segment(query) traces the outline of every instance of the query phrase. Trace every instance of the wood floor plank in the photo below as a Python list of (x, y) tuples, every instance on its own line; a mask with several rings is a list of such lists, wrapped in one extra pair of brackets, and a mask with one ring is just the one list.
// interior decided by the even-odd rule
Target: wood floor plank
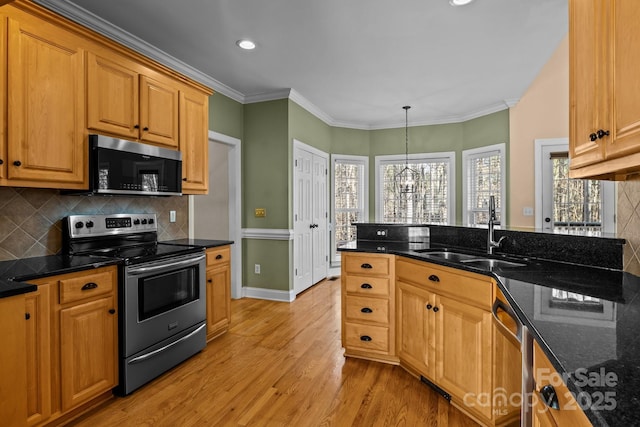
[(469, 427), (477, 425), (436, 393), (400, 367), (358, 359), (344, 357), (340, 339), (340, 279), (332, 281), (324, 281), (301, 294), (291, 303), (246, 299), (232, 300), (232, 317), (229, 332), (209, 343), (203, 351), (125, 398), (117, 398), (70, 424), (79, 427), (133, 426), (174, 427), (210, 426), (221, 427), (241, 426), (280, 427), (386, 426)]

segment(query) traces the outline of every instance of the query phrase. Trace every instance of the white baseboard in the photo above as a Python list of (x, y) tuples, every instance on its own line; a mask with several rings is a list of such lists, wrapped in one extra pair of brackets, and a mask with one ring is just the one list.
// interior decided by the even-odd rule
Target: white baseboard
[(260, 288), (250, 287), (242, 287), (242, 296), (244, 297), (283, 302), (290, 302), (294, 301), (296, 296), (293, 290), (289, 291), (276, 290)]

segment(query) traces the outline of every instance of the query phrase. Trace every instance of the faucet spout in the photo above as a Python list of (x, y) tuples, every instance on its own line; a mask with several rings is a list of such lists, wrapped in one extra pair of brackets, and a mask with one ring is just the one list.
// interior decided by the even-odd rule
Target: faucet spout
[(488, 223), (487, 246), (487, 254), (493, 254), (493, 249), (501, 247), (502, 242), (506, 236), (501, 237), (498, 241), (494, 241), (494, 230), (496, 218), (495, 202), (495, 198), (492, 194), (489, 199), (489, 214)]

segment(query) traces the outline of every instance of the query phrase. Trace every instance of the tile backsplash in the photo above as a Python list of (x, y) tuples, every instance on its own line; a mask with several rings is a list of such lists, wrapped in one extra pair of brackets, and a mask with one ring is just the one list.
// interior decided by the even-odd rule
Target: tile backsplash
[[(6, 260), (55, 254), (60, 252), (62, 241), (62, 230), (61, 219), (70, 214), (152, 213), (156, 213), (158, 220), (158, 240), (188, 238), (188, 196), (157, 197), (83, 196), (62, 195), (56, 190), (0, 187), (0, 260)], [(169, 213), (172, 210), (176, 211), (176, 223), (169, 222)]]
[(635, 275), (640, 276), (640, 180), (631, 180), (618, 183), (617, 220), (617, 236), (626, 239), (626, 246), (624, 252), (624, 270)]

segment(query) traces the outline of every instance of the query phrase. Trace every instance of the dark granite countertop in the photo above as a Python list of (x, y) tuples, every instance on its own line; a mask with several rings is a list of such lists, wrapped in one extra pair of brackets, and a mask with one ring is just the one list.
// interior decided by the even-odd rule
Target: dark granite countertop
[(68, 273), (117, 264), (118, 260), (104, 257), (82, 256), (51, 255), (49, 256), (27, 258), (16, 260), (0, 261), (0, 298), (8, 297), (37, 290), (36, 286), (27, 282), (30, 280), (55, 275)]
[(186, 246), (197, 246), (205, 248), (210, 248), (228, 245), (235, 243), (233, 241), (223, 240), (201, 239), (195, 239), (183, 238), (185, 239), (180, 239), (164, 241), (158, 243)]
[(507, 258), (524, 262), (526, 267), (484, 268), (436, 257), (420, 251), (442, 249), (435, 246), (409, 247), (407, 243), (379, 248), (383, 243), (362, 241), (343, 246), (340, 250), (365, 252), (388, 253), (496, 277), (500, 287), (521, 321), (529, 330), (560, 374), (566, 374), (566, 384), (594, 426), (636, 425), (640, 419), (640, 335), (637, 331), (640, 324), (640, 277), (618, 270), (592, 267), (570, 263), (528, 258)]

